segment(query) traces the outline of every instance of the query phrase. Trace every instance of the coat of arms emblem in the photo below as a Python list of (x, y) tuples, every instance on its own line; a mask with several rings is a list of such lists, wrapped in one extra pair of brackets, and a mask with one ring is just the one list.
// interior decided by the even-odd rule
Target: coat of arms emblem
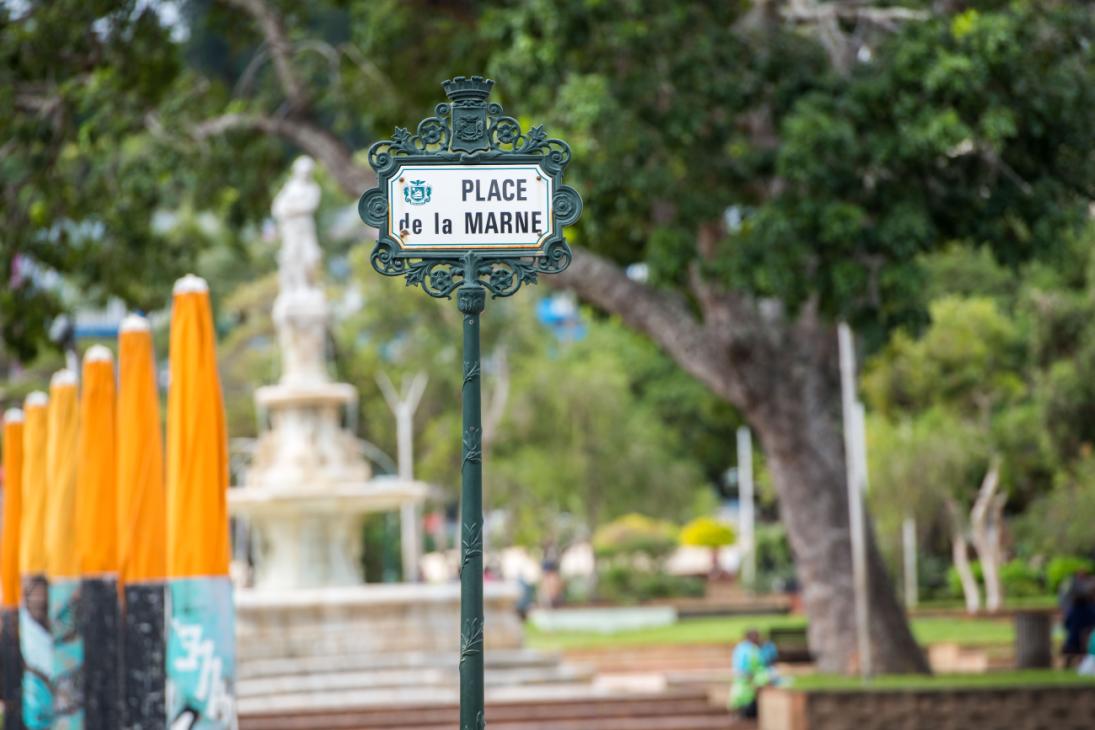
[(431, 198), (432, 187), (422, 180), (412, 180), (403, 190), (404, 199), (407, 204), (414, 205), (423, 205), (429, 203)]

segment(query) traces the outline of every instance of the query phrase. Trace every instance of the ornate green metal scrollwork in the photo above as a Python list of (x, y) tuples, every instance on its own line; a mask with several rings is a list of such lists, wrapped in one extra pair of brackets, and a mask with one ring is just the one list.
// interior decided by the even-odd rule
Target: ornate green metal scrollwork
[[(467, 255), (474, 256), (475, 283), (489, 291), (493, 298), (510, 296), (524, 285), (537, 283), (539, 274), (561, 273), (570, 263), (572, 255), (562, 230), (577, 221), (584, 205), (576, 190), (560, 182), (572, 155), (569, 146), (561, 140), (549, 137), (542, 125), (523, 131), (517, 119), (504, 115), (501, 104), (486, 101), (494, 82), (479, 76), (453, 78), (442, 85), (451, 102), (438, 104), (434, 115), (421, 120), (413, 134), (406, 128), (397, 128), (391, 139), (378, 141), (371, 146), (367, 157), (378, 178), (378, 186), (362, 194), (357, 208), (363, 221), (379, 231), (370, 260), (373, 268), (383, 275), (404, 277), (408, 286), (419, 286), (432, 297), (449, 298), (465, 281)], [(553, 179), (552, 228), (543, 245), (534, 250), (462, 251), (428, 251), (404, 249), (391, 230), (386, 189), (393, 176), (406, 166), (440, 163), (466, 165), (509, 163), (536, 163)]]

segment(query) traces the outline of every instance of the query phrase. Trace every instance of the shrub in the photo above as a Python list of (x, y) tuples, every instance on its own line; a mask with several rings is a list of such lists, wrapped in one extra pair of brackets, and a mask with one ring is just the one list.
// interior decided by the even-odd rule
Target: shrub
[(790, 547), (785, 530), (780, 523), (757, 525), (755, 534), (757, 571), (754, 588), (763, 591), (783, 591), (796, 580), (795, 569)]
[[(947, 569), (947, 579), (948, 595), (953, 598), (959, 598), (963, 597), (963, 593), (960, 579), (957, 571), (953, 564)], [(972, 561), (970, 565), (973, 576), (979, 587), (983, 590), (983, 574), (980, 561)]]
[(618, 564), (607, 568), (600, 573), (597, 588), (598, 597), (606, 601), (627, 604), (656, 599), (691, 597), (701, 597), (704, 592), (704, 583), (702, 579), (670, 575), (666, 573), (644, 570), (626, 565)]
[(645, 558), (658, 565), (671, 554), (677, 545), (677, 528), (670, 523), (649, 518), (639, 514), (629, 514), (603, 526), (596, 531), (593, 541), (593, 547), (597, 558), (611, 559), (622, 558), (632, 562), (637, 558)]
[(1046, 592), (1042, 574), (1024, 561), (1016, 559), (1004, 564), (1000, 569), (1000, 576), (1005, 596), (1015, 598), (1042, 595)]
[(690, 546), (716, 548), (732, 544), (735, 540), (735, 533), (732, 527), (710, 517), (700, 517), (691, 521), (681, 530), (680, 537), (681, 544)]
[(1051, 558), (1046, 566), (1046, 582), (1050, 591), (1054, 593), (1058, 592), (1062, 584), (1078, 571), (1083, 570), (1090, 572), (1095, 572), (1095, 562), (1082, 557), (1070, 555), (1062, 555)]

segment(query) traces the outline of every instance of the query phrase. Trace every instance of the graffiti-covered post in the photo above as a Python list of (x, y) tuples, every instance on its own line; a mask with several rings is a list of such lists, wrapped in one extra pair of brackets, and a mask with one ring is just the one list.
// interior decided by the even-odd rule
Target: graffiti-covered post
[(405, 277), (408, 285), (420, 286), (430, 296), (450, 299), (455, 292), (463, 320), (463, 417), (461, 477), (461, 544), (460, 729), (475, 730), (485, 727), (484, 678), (482, 467), (479, 325), (488, 292), (493, 298), (510, 296), (525, 284), (534, 284), (540, 274), (559, 273), (571, 263), (571, 254), (562, 230), (577, 221), (583, 204), (575, 189), (562, 184), (562, 176), (571, 156), (567, 143), (548, 137), (541, 125), (524, 131), (516, 119), (504, 115), (500, 104), (487, 101), (494, 81), (475, 76), (454, 78), (442, 84), (449, 101), (437, 105), (435, 115), (420, 121), (414, 133), (399, 127), (391, 139), (373, 144), (368, 159), (378, 178), (378, 186), (364, 193), (358, 204), (363, 221), (379, 231), (370, 262), (380, 274)]

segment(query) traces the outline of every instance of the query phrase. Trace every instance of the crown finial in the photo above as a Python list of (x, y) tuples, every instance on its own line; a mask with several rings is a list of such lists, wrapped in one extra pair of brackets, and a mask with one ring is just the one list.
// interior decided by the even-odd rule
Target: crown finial
[(494, 84), (493, 80), (480, 76), (465, 77), (457, 76), (450, 80), (443, 81), (442, 86), (449, 99), (454, 102), (466, 100), (485, 101), (488, 96)]

